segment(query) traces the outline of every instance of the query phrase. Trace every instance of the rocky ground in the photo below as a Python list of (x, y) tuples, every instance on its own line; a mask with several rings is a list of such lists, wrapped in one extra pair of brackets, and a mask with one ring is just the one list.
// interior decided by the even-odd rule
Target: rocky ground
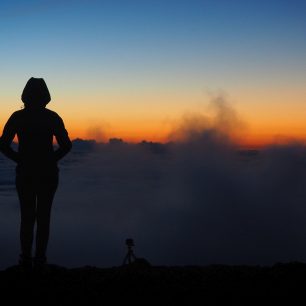
[(272, 303), (285, 302), (294, 305), (297, 300), (300, 305), (304, 305), (306, 300), (306, 264), (300, 263), (288, 263), (286, 264), (277, 264), (271, 267), (257, 266), (228, 266), (224, 265), (172, 267), (140, 265), (106, 268), (86, 267), (71, 269), (50, 265), (46, 271), (25, 271), (16, 266), (0, 272), (0, 286), (2, 301), (7, 301), (1, 305), (11, 305), (16, 302), (44, 305), (73, 305), (77, 304), (90, 305), (136, 304), (140, 305), (164, 304), (171, 305), (179, 303), (186, 305), (194, 304), (201, 305), (208, 303), (212, 305), (220, 302), (238, 305), (257, 305), (268, 302)]

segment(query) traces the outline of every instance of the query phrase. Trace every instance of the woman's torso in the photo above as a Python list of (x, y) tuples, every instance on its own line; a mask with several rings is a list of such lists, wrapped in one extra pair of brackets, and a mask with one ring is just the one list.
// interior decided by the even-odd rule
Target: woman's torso
[(16, 121), (16, 130), (19, 146), (18, 144), (19, 161), (17, 167), (17, 173), (21, 174), (36, 175), (56, 173), (58, 170), (54, 157), (53, 140), (54, 130), (56, 122), (56, 118), (57, 114), (45, 108), (39, 109), (24, 109), (17, 112)]

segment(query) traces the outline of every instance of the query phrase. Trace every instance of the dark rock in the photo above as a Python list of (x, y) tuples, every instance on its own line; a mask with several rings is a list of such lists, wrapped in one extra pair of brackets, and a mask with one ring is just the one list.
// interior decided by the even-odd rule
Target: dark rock
[(17, 302), (45, 305), (70, 305), (75, 304), (100, 305), (104, 303), (113, 304), (117, 303), (149, 305), (156, 304), (174, 304), (178, 303), (203, 305), (207, 303), (214, 305), (223, 302), (239, 305), (258, 305), (263, 302), (275, 303), (284, 302), (293, 304), (296, 300), (302, 305), (306, 300), (305, 292), (306, 278), (306, 264), (300, 263), (277, 264), (271, 267), (257, 266), (230, 266), (222, 265), (165, 267), (151, 266), (146, 260), (138, 259), (135, 263), (120, 267), (106, 268), (88, 267), (69, 269), (53, 265), (48, 265), (48, 269), (42, 273), (37, 273), (29, 271), (25, 271), (18, 266), (10, 267), (4, 271), (0, 271), (0, 287), (2, 300), (9, 304)]

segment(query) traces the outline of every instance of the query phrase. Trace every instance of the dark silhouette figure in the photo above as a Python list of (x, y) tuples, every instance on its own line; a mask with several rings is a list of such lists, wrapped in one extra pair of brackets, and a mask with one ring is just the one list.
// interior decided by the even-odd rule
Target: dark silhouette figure
[[(0, 151), (9, 158), (17, 163), (16, 172), (16, 187), (20, 203), (21, 217), (20, 231), (21, 251), (19, 263), (24, 266), (28, 267), (32, 267), (32, 249), (34, 233), (34, 227), (36, 222), (36, 245), (35, 256), (33, 262), (34, 266), (42, 266), (46, 264), (46, 253), (49, 236), (50, 218), (51, 208), (53, 200), (58, 184), (58, 171), (57, 162), (69, 152), (72, 146), (66, 130), (63, 121), (58, 114), (45, 108), (51, 99), (46, 83), (42, 78), (30, 78), (25, 87), (21, 97), (24, 104), (24, 109), (14, 112), (7, 122), (4, 128), (2, 137), (0, 139)], [(18, 151), (14, 151), (11, 146), (13, 140), (16, 134), (18, 138)], [(53, 145), (53, 137), (54, 135), (59, 147), (55, 151)]]

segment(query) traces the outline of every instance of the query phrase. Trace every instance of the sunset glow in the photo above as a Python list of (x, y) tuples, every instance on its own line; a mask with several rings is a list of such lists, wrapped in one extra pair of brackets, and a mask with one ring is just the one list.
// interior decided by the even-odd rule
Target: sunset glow
[(25, 83), (31, 76), (44, 78), (50, 89), (52, 100), (48, 107), (61, 115), (72, 138), (94, 139), (98, 141), (106, 141), (110, 138), (121, 138), (129, 142), (149, 141), (166, 142), (186, 114), (199, 114), (204, 117), (211, 116), (210, 104), (213, 97), (221, 95), (233, 109), (245, 126), (234, 131), (240, 145), (252, 147), (295, 140), (304, 141), (306, 137), (306, 41), (306, 7), (304, 1), (269, 1), (176, 1), (51, 1), (32, 0), (25, 2), (0, 2), (1, 40), (4, 44), (0, 51), (1, 64), (0, 87), (0, 99), (1, 103), (0, 124), (2, 129), (9, 115), (22, 106), (20, 96)]

